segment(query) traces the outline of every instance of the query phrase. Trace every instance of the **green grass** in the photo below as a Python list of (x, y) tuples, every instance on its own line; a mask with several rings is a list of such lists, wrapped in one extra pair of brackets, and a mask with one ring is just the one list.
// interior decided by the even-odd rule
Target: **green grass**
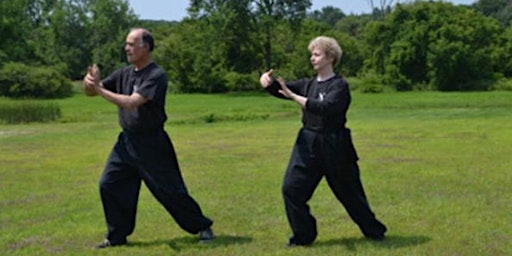
[(348, 125), (352, 130), (354, 142), (359, 154), (363, 182), (373, 211), (389, 228), (388, 239), (380, 244), (365, 240), (325, 184), (321, 183), (310, 203), (313, 213), (318, 218), (319, 238), (312, 247), (287, 249), (284, 245), (290, 232), (285, 216), (280, 190), (283, 175), (300, 123), (300, 110), (295, 103), (278, 100), (264, 94), (208, 95), (169, 95), (167, 129), (175, 145), (184, 177), (191, 195), (200, 203), (206, 215), (214, 219), (214, 230), (219, 238), (210, 245), (197, 245), (195, 238), (180, 229), (144, 186), (140, 196), (136, 230), (129, 238), (130, 245), (96, 252), (92, 247), (102, 240), (105, 228), (98, 190), (98, 180), (105, 161), (119, 131), (116, 108), (100, 98), (87, 98), (80, 95), (57, 101), (62, 110), (60, 122), (0, 126), (0, 254), (4, 255), (512, 255), (512, 227), (510, 215), (512, 211), (512, 157), (512, 92), (458, 93), (412, 92), (408, 93), (362, 94), (354, 93)]

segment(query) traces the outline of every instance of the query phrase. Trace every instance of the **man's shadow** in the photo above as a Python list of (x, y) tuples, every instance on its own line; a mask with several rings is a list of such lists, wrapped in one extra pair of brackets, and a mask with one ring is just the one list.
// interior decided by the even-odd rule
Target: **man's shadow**
[(429, 242), (432, 239), (426, 236), (395, 236), (391, 235), (386, 237), (386, 239), (381, 241), (373, 241), (369, 239), (363, 237), (357, 238), (346, 238), (334, 239), (323, 241), (318, 241), (313, 244), (313, 246), (337, 246), (342, 245), (346, 247), (350, 251), (355, 251), (359, 248), (363, 247), (369, 244), (371, 244), (377, 247), (392, 249), (415, 246)]
[(145, 241), (137, 241), (129, 242), (126, 246), (133, 247), (150, 247), (159, 246), (163, 244), (167, 244), (173, 251), (178, 252), (185, 248), (187, 249), (194, 248), (205, 248), (205, 249), (218, 247), (222, 247), (240, 244), (250, 243), (253, 239), (249, 237), (238, 236), (224, 235), (217, 235), (213, 241), (202, 243), (197, 240), (197, 237), (191, 236), (187, 236), (174, 238), (170, 240), (156, 240), (147, 242)]

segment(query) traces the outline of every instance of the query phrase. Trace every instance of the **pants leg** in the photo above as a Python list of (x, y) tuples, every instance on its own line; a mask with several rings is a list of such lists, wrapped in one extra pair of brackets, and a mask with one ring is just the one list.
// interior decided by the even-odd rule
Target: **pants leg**
[(310, 212), (310, 209), (307, 203), (311, 198), (323, 175), (315, 169), (315, 157), (312, 150), (314, 135), (302, 130), (299, 134), (291, 156), (290, 162), (285, 175), (282, 189), (287, 217), (291, 228), (293, 232), (293, 236), (289, 239), (291, 243), (306, 245), (311, 243), (316, 239), (317, 233), (317, 229), (316, 220)]
[(106, 238), (110, 240), (112, 244), (122, 243), (126, 242), (126, 237), (132, 233), (135, 227), (137, 205), (141, 180), (138, 175), (137, 170), (127, 164), (122, 160), (127, 157), (122, 142), (118, 141), (115, 146), (110, 155), (100, 181), (100, 194), (107, 225), (107, 233)]
[(195, 234), (210, 227), (213, 223), (211, 220), (204, 216), (200, 207), (196, 201), (189, 195), (180, 171), (175, 151), (170, 139), (166, 133), (161, 133), (153, 145), (158, 151), (152, 151), (153, 154), (147, 156), (140, 169), (143, 178), (145, 183), (157, 200), (161, 203), (182, 229), (192, 234)]
[(359, 227), (365, 236), (370, 237), (376, 237), (383, 236), (387, 229), (384, 224), (377, 220), (368, 203), (360, 178), (360, 171), (357, 162), (357, 155), (352, 143), (350, 132), (347, 131), (338, 135), (331, 139), (341, 146), (339, 150), (325, 151), (334, 153), (330, 155), (325, 153), (326, 159), (326, 179), (331, 189), (337, 198), (343, 205), (346, 209), (349, 215)]

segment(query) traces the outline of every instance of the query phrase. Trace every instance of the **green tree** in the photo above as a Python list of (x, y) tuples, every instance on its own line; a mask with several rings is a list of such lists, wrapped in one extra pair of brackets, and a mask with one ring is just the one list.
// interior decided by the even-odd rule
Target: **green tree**
[(387, 83), (400, 90), (410, 90), (415, 85), (429, 85), (436, 89), (443, 90), (476, 90), (487, 89), (487, 81), (491, 80), (494, 74), (496, 43), (502, 30), (498, 22), (466, 7), (440, 2), (417, 2), (413, 4), (397, 5), (395, 11), (382, 20), (370, 23), (367, 28), (365, 38), (370, 48), (375, 50), (367, 63), (369, 67), (386, 78)]
[(257, 7), (256, 14), (256, 19), (258, 22), (257, 27), (261, 29), (257, 32), (262, 36), (263, 46), (265, 54), (265, 59), (266, 69), (272, 68), (272, 38), (274, 25), (279, 23), (280, 20), (288, 21), (294, 31), (299, 31), (301, 21), (306, 17), (306, 11), (311, 5), (311, 0), (260, 0), (255, 2)]
[[(241, 30), (239, 33), (246, 38), (234, 37), (232, 41), (234, 41), (238, 44), (248, 37), (249, 41), (256, 42), (264, 42), (260, 45), (248, 45), (250, 49), (258, 50), (263, 48), (266, 68), (272, 67), (272, 45), (273, 29), (275, 25), (284, 20), (290, 23), (293, 28), (298, 29), (302, 20), (306, 17), (306, 11), (311, 5), (311, 0), (245, 0), (241, 1), (237, 0), (228, 0), (224, 1), (218, 0), (192, 0), (189, 10), (191, 17), (195, 18), (212, 16), (213, 14), (218, 13), (226, 20), (220, 24), (230, 24), (226, 27), (220, 27), (222, 32), (224, 28), (237, 29)], [(254, 31), (250, 34), (246, 31)], [(237, 52), (235, 48), (233, 53)], [(247, 45), (242, 46), (247, 48)]]
[(509, 26), (512, 19), (512, 1), (508, 0), (480, 0), (473, 4), (473, 7), (480, 11), (485, 15), (495, 18), (501, 22), (505, 26)]
[(334, 28), (339, 31), (347, 34), (351, 36), (351, 37), (360, 38), (366, 25), (367, 24), (371, 21), (372, 17), (370, 15), (366, 14), (358, 15), (353, 15), (353, 14), (345, 17), (341, 19), (335, 24)]
[(368, 23), (365, 27), (364, 32), (361, 36), (365, 42), (365, 44), (368, 48), (369, 55), (367, 57), (365, 63), (370, 72), (378, 74), (384, 74), (386, 70), (384, 62), (387, 56), (389, 56), (390, 50), (390, 46), (394, 40), (394, 36), (397, 32), (397, 28), (392, 26), (391, 22), (378, 21)]
[(127, 0), (82, 0), (88, 1), (90, 8), (86, 15), (90, 17), (90, 22), (85, 27), (85, 33), (89, 46), (92, 50), (92, 61), (99, 64), (105, 74), (111, 72), (124, 64), (124, 43), (127, 32), (133, 27), (137, 20), (129, 6)]
[(262, 62), (253, 57), (255, 53), (261, 49), (257, 40), (254, 40), (254, 31), (257, 30), (253, 15), (250, 8), (251, 0), (243, 0), (241, 1), (193, 1), (189, 10), (192, 18), (200, 20), (210, 26), (216, 28), (213, 30), (206, 30), (212, 32), (211, 38), (215, 42), (210, 42), (218, 45), (225, 54), (227, 69), (240, 73), (249, 73)]
[(32, 4), (29, 8), (31, 14), (32, 28), (32, 33), (27, 37), (30, 47), (33, 51), (35, 56), (34, 61), (41, 65), (48, 65), (56, 67), (60, 72), (73, 79), (78, 79), (83, 75), (84, 67), (84, 63), (89, 63), (91, 59), (89, 54), (90, 50), (87, 43), (87, 34), (84, 34), (85, 26), (88, 18), (86, 15), (85, 2), (60, 0), (49, 1), (33, 0)]
[(199, 42), (195, 42), (197, 33), (200, 33), (198, 27), (190, 21), (184, 21), (174, 26), (170, 26), (165, 29), (161, 28), (153, 31), (155, 38), (155, 47), (153, 55), (154, 60), (164, 69), (167, 71), (171, 85), (169, 90), (176, 92), (187, 92), (188, 85), (191, 85), (190, 78), (192, 71), (193, 73), (192, 66), (195, 56), (195, 51), (199, 50), (197, 47), (193, 46)]
[(502, 73), (507, 77), (511, 78), (512, 76), (512, 26), (509, 26), (506, 31), (502, 34), (501, 48), (500, 50), (497, 54), (497, 71)]
[(257, 77), (256, 70), (263, 71), (263, 65), (271, 66), (271, 59), (272, 51), (271, 44), (274, 34), (272, 28), (282, 21), (286, 21), (293, 26), (300, 26), (300, 22), (305, 16), (306, 10), (310, 5), (310, 1), (299, 1), (283, 0), (273, 1), (263, 0), (259, 1), (249, 0), (236, 1), (232, 0), (193, 0), (188, 9), (190, 17), (181, 22), (174, 30), (178, 32), (163, 40), (163, 49), (158, 55), (173, 56), (172, 61), (166, 64), (169, 68), (169, 75), (176, 83), (180, 91), (195, 92), (220, 92), (235, 88), (248, 88), (244, 86), (233, 86), (234, 81), (248, 81), (247, 77), (242, 77), (236, 74), (246, 74)]
[(30, 1), (26, 0), (12, 1), (4, 0), (0, 0), (0, 12), (1, 16), (0, 21), (0, 33), (1, 37), (0, 44), (0, 69), (2, 65), (8, 61), (24, 61), (28, 59), (32, 52), (27, 48), (26, 35), (30, 33), (30, 25), (27, 18), (26, 7)]
[(346, 15), (338, 8), (331, 6), (328, 6), (324, 7), (320, 10), (316, 10), (312, 12), (309, 16), (315, 20), (316, 21), (325, 23), (332, 27), (334, 27), (338, 21), (346, 17)]
[(136, 17), (129, 8), (128, 2), (124, 0), (31, 0), (9, 1), (1, 0), (0, 5), (0, 11), (2, 15), (0, 22), (0, 30), (2, 37), (0, 44), (0, 58), (1, 62), (15, 61), (33, 65), (40, 65), (51, 66), (72, 79), (77, 79), (81, 77), (87, 65), (94, 61), (99, 63), (108, 72), (121, 64), (121, 44), (128, 29), (134, 24)]
[(373, 0), (367, 0), (367, 1), (370, 6), (372, 10), (372, 14), (374, 19), (380, 19), (384, 18), (387, 14), (391, 13), (393, 5), (395, 4), (395, 0), (379, 0), (378, 2)]
[(226, 67), (226, 61), (225, 48), (221, 47), (222, 41), (218, 40), (218, 35), (215, 27), (209, 25), (206, 20), (197, 20), (187, 19), (169, 29), (168, 34), (157, 41), (157, 45), (154, 56), (155, 60), (167, 70), (172, 85), (171, 89), (178, 92), (200, 92), (204, 93), (215, 92), (223, 92), (226, 90), (223, 78), (228, 71)]

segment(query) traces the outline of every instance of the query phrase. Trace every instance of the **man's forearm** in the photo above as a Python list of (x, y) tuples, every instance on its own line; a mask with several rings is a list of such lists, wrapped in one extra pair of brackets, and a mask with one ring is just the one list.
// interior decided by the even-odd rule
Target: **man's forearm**
[(96, 87), (96, 92), (104, 98), (109, 101), (121, 108), (128, 109), (132, 109), (136, 108), (146, 102), (146, 99), (140, 95), (136, 93), (129, 95), (118, 94), (110, 91), (106, 89), (101, 85)]

